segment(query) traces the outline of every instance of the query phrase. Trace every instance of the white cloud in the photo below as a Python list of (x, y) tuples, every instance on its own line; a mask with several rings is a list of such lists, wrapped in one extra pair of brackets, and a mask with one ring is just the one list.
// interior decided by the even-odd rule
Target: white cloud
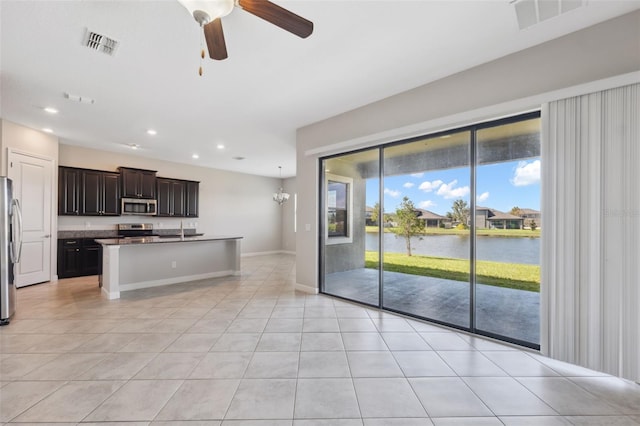
[(489, 192), (485, 192), (476, 197), (477, 202), (482, 202), (486, 201), (489, 197)]
[(469, 194), (470, 191), (469, 186), (460, 187), (456, 188), (457, 180), (453, 180), (447, 184), (442, 184), (436, 193), (446, 199), (462, 198)]
[(419, 178), (423, 177), (424, 173), (414, 173), (410, 175), (415, 178)]
[(403, 184), (403, 187), (407, 188), (411, 188), (416, 185), (415, 184), (411, 182), (407, 182)]
[(430, 200), (425, 200), (427, 201), (422, 201), (418, 203), (418, 207), (423, 209), (427, 209), (436, 205), (437, 204)]
[(391, 197), (395, 198), (400, 196), (402, 191), (392, 190), (388, 188), (385, 188), (384, 190), (384, 194), (388, 195)]
[(515, 186), (525, 186), (534, 184), (539, 183), (540, 179), (540, 160), (535, 160), (529, 163), (525, 161), (519, 162), (514, 172), (514, 177), (509, 181)]
[(422, 182), (419, 187), (419, 189), (424, 191), (425, 192), (430, 192), (436, 189), (442, 185), (443, 181), (439, 180), (435, 180), (430, 182), (428, 181)]

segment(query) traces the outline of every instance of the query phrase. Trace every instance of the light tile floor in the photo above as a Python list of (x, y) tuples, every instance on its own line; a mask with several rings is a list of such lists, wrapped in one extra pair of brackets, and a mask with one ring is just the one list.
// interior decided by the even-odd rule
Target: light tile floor
[(305, 294), (293, 291), (295, 260), (290, 254), (244, 258), (242, 277), (216, 279), (124, 293), (122, 299), (109, 301), (101, 297), (95, 277), (71, 279), (29, 287), (18, 290), (18, 313), (10, 325), (0, 329), (0, 423), (97, 424), (157, 425), (226, 426), (286, 426), (563, 425), (640, 425), (640, 386), (632, 383), (492, 341), (323, 296)]

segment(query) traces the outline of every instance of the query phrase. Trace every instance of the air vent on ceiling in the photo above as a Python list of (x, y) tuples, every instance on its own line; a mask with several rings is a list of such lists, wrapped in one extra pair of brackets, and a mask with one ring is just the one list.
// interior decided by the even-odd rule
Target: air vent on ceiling
[(99, 51), (112, 56), (114, 55), (120, 42), (100, 34), (87, 30), (86, 35), (85, 41), (84, 45), (88, 47), (93, 50)]
[(588, 0), (514, 0), (510, 2), (514, 5), (520, 29), (524, 29), (556, 16), (560, 15), (580, 7), (586, 6)]

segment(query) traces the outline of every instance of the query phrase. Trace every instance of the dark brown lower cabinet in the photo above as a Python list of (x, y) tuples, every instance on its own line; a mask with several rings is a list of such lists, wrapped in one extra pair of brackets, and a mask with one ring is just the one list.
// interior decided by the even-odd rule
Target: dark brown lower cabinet
[(94, 239), (86, 238), (79, 238), (75, 239), (58, 239), (58, 278), (68, 278), (92, 275), (97, 275), (101, 273), (102, 259), (102, 248), (100, 244), (96, 243)]

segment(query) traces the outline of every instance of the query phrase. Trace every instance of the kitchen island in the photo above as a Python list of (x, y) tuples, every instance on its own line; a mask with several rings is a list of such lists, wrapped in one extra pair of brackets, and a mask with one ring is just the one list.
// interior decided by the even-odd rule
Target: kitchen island
[(103, 295), (109, 299), (116, 299), (120, 297), (120, 292), (144, 288), (240, 274), (241, 236), (201, 236), (169, 237), (150, 237), (128, 238), (96, 239), (103, 247), (101, 286)]

